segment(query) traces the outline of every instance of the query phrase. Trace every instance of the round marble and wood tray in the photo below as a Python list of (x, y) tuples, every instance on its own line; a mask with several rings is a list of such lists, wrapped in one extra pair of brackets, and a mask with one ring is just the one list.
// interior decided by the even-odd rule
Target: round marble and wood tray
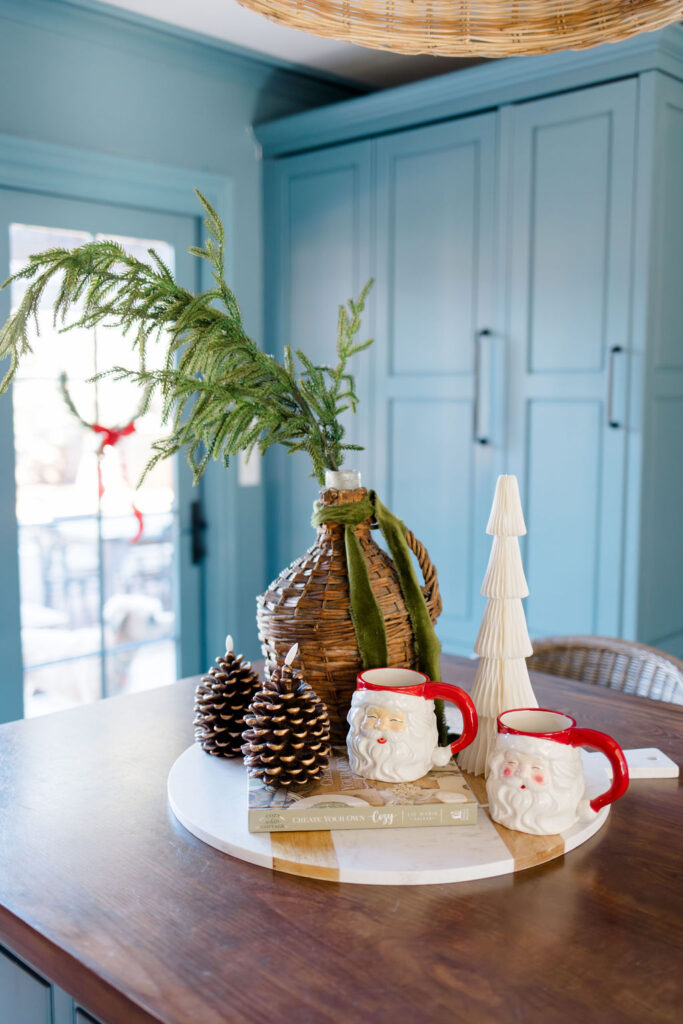
[[(241, 759), (222, 759), (205, 754), (196, 744), (186, 750), (173, 765), (167, 782), (170, 807), (181, 824), (200, 840), (234, 857), (277, 871), (329, 881), (387, 885), (413, 885), (468, 881), (522, 870), (562, 856), (595, 835), (607, 819), (609, 807), (604, 808), (590, 823), (577, 825), (557, 836), (532, 836), (509, 830), (492, 822), (488, 815), (483, 779), (465, 775), (479, 803), (478, 820), (475, 826), (319, 831), (280, 833), (250, 833), (247, 828), (247, 781)], [(593, 796), (608, 787), (603, 767), (587, 757), (585, 762), (588, 796)]]

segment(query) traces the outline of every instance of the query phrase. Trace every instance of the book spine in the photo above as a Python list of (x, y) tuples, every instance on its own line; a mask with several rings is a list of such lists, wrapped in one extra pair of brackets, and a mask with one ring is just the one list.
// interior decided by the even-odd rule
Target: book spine
[(339, 809), (311, 809), (299, 812), (294, 807), (285, 811), (273, 809), (249, 809), (249, 832), (306, 831), (348, 829), (372, 829), (471, 825), (477, 822), (477, 804), (473, 802), (460, 804), (418, 805), (394, 805), (378, 807)]

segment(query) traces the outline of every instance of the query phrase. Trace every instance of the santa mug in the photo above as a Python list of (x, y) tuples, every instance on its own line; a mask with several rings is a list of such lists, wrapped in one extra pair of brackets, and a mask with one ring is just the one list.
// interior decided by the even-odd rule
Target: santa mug
[[(427, 675), (414, 670), (388, 667), (364, 670), (357, 677), (357, 686), (347, 718), (350, 728), (347, 738), (347, 745), (351, 770), (354, 774), (370, 779), (389, 782), (411, 782), (423, 777), (434, 767), (446, 765), (453, 754), (467, 746), (475, 737), (477, 730), (477, 714), (472, 700), (464, 690), (451, 684), (431, 681)], [(433, 699), (440, 699), (453, 703), (460, 709), (463, 719), (463, 733), (456, 741), (443, 747), (438, 746), (438, 735)]]
[[(511, 829), (537, 835), (554, 835), (567, 829), (580, 820), (589, 821), (601, 808), (620, 798), (628, 788), (629, 776), (624, 753), (615, 740), (603, 733), (591, 729), (579, 728), (573, 718), (561, 712), (539, 708), (507, 710), (497, 718), (498, 734), (494, 751), (489, 760), (487, 786), (490, 814), (493, 820)], [(612, 764), (613, 783), (605, 792), (590, 801), (586, 798), (583, 766), (580, 748), (587, 745), (605, 754)]]

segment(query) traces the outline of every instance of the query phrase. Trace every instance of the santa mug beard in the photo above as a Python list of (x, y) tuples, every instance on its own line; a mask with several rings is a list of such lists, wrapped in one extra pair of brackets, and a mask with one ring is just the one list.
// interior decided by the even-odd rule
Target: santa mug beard
[[(629, 775), (623, 751), (613, 738), (597, 730), (577, 726), (575, 719), (563, 712), (542, 708), (518, 708), (502, 712), (498, 717), (496, 746), (488, 764), (487, 792), (489, 799), (489, 813), (493, 820), (509, 828), (533, 834), (552, 835), (569, 829), (580, 820), (590, 820), (602, 809), (621, 797), (628, 787)], [(580, 747), (589, 746), (605, 755), (611, 764), (612, 780), (607, 790), (589, 800), (585, 797), (585, 784)]]
[(574, 748), (561, 746), (554, 742), (522, 737), (499, 737), (497, 747), (489, 762), (489, 774), (486, 785), (492, 819), (510, 829), (538, 835), (553, 835), (568, 829), (580, 818), (593, 815), (585, 796), (585, 786), (580, 751)]
[(350, 726), (347, 742), (350, 766), (353, 773), (362, 777), (387, 782), (410, 782), (424, 777), (435, 765), (446, 765), (452, 756), (450, 747), (439, 747), (436, 720), (431, 703), (420, 697), (389, 692), (355, 691), (347, 718)]

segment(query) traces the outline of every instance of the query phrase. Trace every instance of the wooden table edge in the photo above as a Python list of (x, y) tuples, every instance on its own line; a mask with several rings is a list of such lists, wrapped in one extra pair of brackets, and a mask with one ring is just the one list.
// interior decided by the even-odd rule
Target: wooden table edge
[(128, 1024), (167, 1024), (164, 1020), (132, 1000), (116, 986), (87, 965), (0, 904), (0, 943), (6, 947), (8, 953), (25, 961), (27, 966), (67, 992), (75, 1000), (76, 1004), (105, 1024), (111, 1019), (124, 1021)]

